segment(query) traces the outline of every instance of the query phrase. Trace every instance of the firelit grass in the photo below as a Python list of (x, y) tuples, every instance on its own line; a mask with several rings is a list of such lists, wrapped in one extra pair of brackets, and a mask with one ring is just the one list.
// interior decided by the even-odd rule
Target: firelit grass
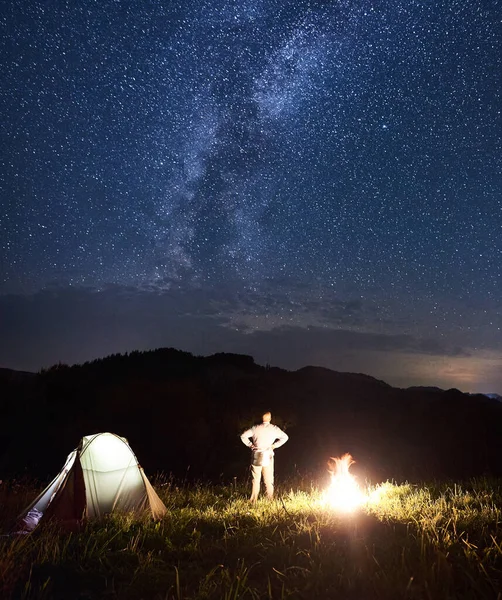
[[(247, 490), (236, 485), (220, 486), (182, 483), (159, 481), (156, 489), (170, 511), (162, 523), (135, 519), (126, 514), (112, 515), (102, 521), (90, 522), (80, 533), (66, 534), (49, 525), (29, 535), (0, 538), (0, 598), (9, 599), (112, 599), (135, 600), (340, 599), (502, 599), (502, 481), (477, 480), (466, 484), (395, 485), (390, 483), (365, 488), (366, 502), (353, 513), (336, 513), (326, 501), (325, 492), (312, 486), (290, 484), (273, 502), (261, 501), (253, 507), (247, 501)], [(4, 482), (0, 488), (3, 531), (36, 491), (28, 482), (13, 490), (14, 482)]]

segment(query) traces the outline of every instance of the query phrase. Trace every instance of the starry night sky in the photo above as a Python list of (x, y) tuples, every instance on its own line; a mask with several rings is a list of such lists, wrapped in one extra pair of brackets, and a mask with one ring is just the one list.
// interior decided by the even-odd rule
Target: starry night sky
[(370, 374), (398, 386), (428, 385), (502, 394), (502, 55), (501, 2), (492, 0), (157, 0), (4, 1), (0, 8), (0, 59), (3, 84), (0, 91), (0, 366), (34, 371), (57, 362), (80, 362), (115, 352), (170, 346), (200, 354), (227, 351), (253, 354), (259, 363), (295, 368), (310, 364)]

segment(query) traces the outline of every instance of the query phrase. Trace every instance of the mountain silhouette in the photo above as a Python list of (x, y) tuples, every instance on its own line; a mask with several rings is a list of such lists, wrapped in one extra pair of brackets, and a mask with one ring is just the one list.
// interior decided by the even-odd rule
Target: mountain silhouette
[(0, 478), (24, 474), (45, 478), (55, 473), (82, 436), (106, 430), (127, 437), (147, 472), (163, 471), (178, 476), (216, 480), (245, 476), (249, 462), (248, 450), (242, 445), (238, 434), (258, 420), (263, 412), (271, 409), (274, 422), (286, 430), (291, 440), (276, 453), (278, 478), (299, 474), (308, 477), (324, 477), (327, 458), (349, 452), (356, 460), (353, 470), (358, 476), (375, 481), (389, 479), (410, 481), (437, 478), (465, 478), (481, 475), (502, 475), (502, 403), (494, 398), (435, 388), (398, 389), (365, 374), (338, 372), (310, 365), (296, 371), (257, 365), (251, 356), (223, 353), (202, 357), (168, 347), (151, 351), (113, 355), (77, 366), (58, 364), (35, 375), (0, 369)]

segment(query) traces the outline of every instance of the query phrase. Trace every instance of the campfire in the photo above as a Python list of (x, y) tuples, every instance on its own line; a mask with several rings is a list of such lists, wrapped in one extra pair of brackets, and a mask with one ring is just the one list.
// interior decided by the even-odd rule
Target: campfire
[(351, 465), (355, 462), (350, 454), (346, 453), (341, 458), (330, 458), (328, 461), (328, 469), (331, 474), (331, 483), (326, 495), (327, 501), (331, 507), (341, 511), (348, 512), (353, 510), (362, 504), (364, 500), (364, 495), (360, 489), (355, 478), (349, 471)]

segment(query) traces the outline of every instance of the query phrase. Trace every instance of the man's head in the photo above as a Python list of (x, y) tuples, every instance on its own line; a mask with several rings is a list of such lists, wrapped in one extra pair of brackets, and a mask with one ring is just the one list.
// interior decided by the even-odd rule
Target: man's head
[(269, 412), (267, 412), (262, 415), (263, 424), (264, 423), (270, 423), (271, 419), (271, 413)]

